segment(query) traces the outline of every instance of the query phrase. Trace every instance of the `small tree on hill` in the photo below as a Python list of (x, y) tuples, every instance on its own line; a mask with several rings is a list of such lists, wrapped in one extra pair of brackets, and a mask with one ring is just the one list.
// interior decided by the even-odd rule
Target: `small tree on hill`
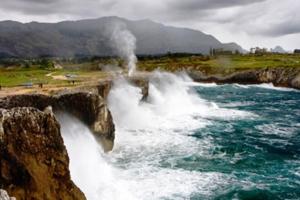
[(42, 59), (40, 63), (40, 67), (41, 69), (45, 69), (54, 68), (54, 66), (53, 62), (49, 59)]
[(24, 66), (26, 69), (30, 68), (30, 63), (29, 62), (25, 62)]

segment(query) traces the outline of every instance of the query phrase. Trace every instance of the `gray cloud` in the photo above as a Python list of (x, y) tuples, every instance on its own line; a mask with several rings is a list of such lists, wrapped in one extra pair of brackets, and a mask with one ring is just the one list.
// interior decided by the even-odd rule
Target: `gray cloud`
[(75, 15), (83, 17), (84, 18), (85, 14), (87, 17), (95, 15), (97, 13), (99, 14), (102, 10), (109, 9), (115, 4), (116, 0), (83, 0), (85, 1), (77, 0), (4, 0), (4, 2), (1, 2), (0, 9), (5, 10), (16, 12), (33, 15), (39, 15), (62, 14), (74, 16)]
[(266, 1), (264, 0), (250, 0), (252, 1), (246, 0), (187, 0), (183, 1), (173, 1), (170, 3), (171, 7), (176, 8), (180, 10), (199, 10), (212, 9), (216, 9), (230, 7), (240, 6)]
[(289, 39), (282, 39), (290, 46), (300, 46), (299, 42), (293, 40), (297, 37), (290, 37), (290, 35), (300, 35), (300, 14), (298, 14), (300, 9), (300, 0), (287, 0), (283, 1), (273, 0), (150, 0), (51, 0), (1, 0), (0, 9), (0, 20), (14, 20), (26, 22), (31, 21), (44, 21), (49, 22), (67, 20), (73, 20), (114, 15), (131, 19), (150, 19), (167, 24), (172, 25), (191, 28), (198, 29), (216, 36), (225, 42), (236, 41), (249, 46), (253, 43), (267, 44), (266, 41), (270, 41), (275, 37), (289, 37)]
[(286, 21), (281, 22), (277, 24), (275, 24), (266, 29), (267, 30), (262, 31), (262, 34), (264, 34), (268, 36), (272, 36), (276, 37), (280, 36), (285, 35), (297, 34), (300, 33), (300, 18), (294, 16), (294, 18)]

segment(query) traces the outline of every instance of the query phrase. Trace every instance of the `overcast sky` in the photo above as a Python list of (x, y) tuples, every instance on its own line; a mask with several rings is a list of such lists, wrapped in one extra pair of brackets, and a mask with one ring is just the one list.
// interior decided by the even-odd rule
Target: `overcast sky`
[(0, 20), (12, 20), (24, 22), (36, 21), (43, 22), (54, 22), (66, 20), (74, 20), (107, 16), (119, 16), (134, 20), (143, 19), (149, 19), (169, 25), (193, 28), (213, 35), (222, 42), (236, 42), (247, 49), (253, 46), (262, 46), (270, 48), (279, 45), (288, 50), (296, 48), (300, 48), (300, 0), (1, 0), (0, 9)]

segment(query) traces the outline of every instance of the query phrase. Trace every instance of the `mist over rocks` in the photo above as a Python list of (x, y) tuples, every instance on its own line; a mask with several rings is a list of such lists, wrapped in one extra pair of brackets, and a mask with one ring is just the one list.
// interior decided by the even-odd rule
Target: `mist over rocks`
[(69, 158), (60, 133), (60, 126), (51, 110), (48, 109), (44, 112), (34, 108), (24, 107), (22, 108), (18, 107), (10, 109), (0, 109), (0, 187), (8, 191), (9, 194), (19, 199), (43, 199), (47, 200), (58, 199), (82, 200), (86, 198), (71, 180), (69, 169)]
[[(130, 82), (132, 84), (140, 88), (142, 93), (142, 100), (146, 99), (148, 95), (149, 91), (149, 81), (147, 76), (140, 77), (136, 76), (132, 76), (134, 77), (127, 77), (126, 80)], [(106, 101), (109, 93), (113, 85), (113, 80), (108, 80), (100, 82), (97, 86), (97, 91), (100, 96)]]
[(135, 72), (136, 68), (137, 58), (135, 54), (136, 46), (136, 39), (134, 35), (129, 31), (125, 23), (118, 22), (114, 22), (113, 24), (112, 22), (112, 29), (111, 34), (110, 43), (113, 48), (118, 56), (125, 60), (127, 68), (128, 68), (128, 75), (130, 76)]

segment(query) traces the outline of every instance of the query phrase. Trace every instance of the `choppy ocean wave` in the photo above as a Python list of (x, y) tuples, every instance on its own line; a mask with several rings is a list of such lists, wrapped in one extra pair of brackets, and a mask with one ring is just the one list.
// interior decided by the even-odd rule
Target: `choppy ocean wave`
[(114, 150), (108, 154), (104, 154), (94, 139), (88, 128), (72, 117), (64, 115), (60, 117), (63, 135), (70, 158), (71, 177), (82, 190), (90, 200), (103, 199), (136, 199), (140, 200), (171, 199), (273, 199), (300, 199), (300, 178), (299, 174), (300, 150), (300, 93), (293, 90), (275, 89), (270, 85), (251, 86), (203, 84), (194, 83), (184, 74), (176, 75), (156, 72), (150, 78), (149, 96), (147, 102), (140, 102), (142, 95), (140, 89), (132, 85), (122, 78), (116, 80), (108, 98), (108, 103), (116, 125), (116, 137)]

